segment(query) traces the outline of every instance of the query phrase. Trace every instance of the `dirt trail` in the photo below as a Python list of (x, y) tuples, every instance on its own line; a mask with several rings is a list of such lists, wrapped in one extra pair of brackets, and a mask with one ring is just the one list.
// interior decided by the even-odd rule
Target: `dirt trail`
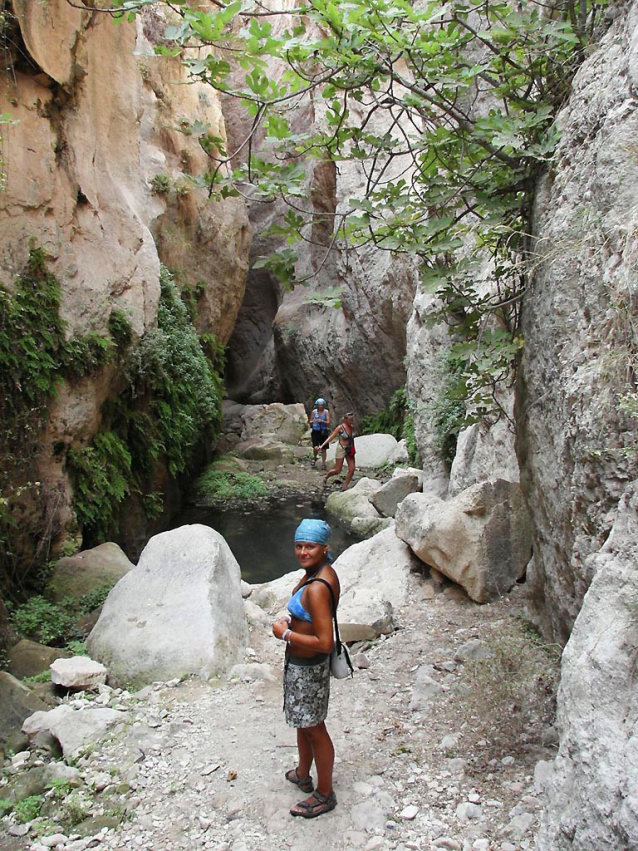
[[(100, 847), (121, 851), (138, 848), (156, 851), (203, 848), (219, 851), (279, 851), (283, 848), (340, 849), (462, 849), (511, 851), (532, 848), (540, 806), (533, 779), (536, 760), (552, 758), (553, 752), (539, 743), (548, 736), (547, 719), (542, 717), (543, 694), (521, 714), (504, 703), (493, 707), (493, 717), (469, 718), (464, 705), (481, 706), (463, 684), (464, 666), (453, 661), (456, 650), (472, 638), (489, 639), (515, 628), (519, 588), (510, 599), (479, 607), (452, 588), (432, 596), (430, 581), (414, 575), (409, 604), (400, 614), (401, 630), (365, 650), (371, 667), (357, 671), (352, 680), (333, 681), (328, 725), (336, 745), (335, 788), (339, 803), (335, 811), (314, 820), (292, 819), (287, 810), (303, 796), (282, 775), (295, 764), (295, 733), (284, 724), (281, 708), (280, 669), (283, 645), (268, 634), (266, 626), (252, 629), (253, 660), (273, 665), (277, 682), (239, 681), (215, 685), (190, 680), (173, 687), (159, 686), (129, 711), (135, 719), (123, 736), (99, 747), (79, 764), (86, 773), (107, 772), (133, 787), (120, 799), (133, 818), (103, 835)], [(418, 669), (427, 670), (441, 687), (420, 712), (409, 708)]]

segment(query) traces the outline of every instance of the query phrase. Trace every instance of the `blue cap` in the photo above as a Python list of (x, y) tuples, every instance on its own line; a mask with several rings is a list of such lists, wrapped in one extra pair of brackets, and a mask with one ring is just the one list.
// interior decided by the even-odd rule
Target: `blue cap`
[(327, 405), (325, 399), (321, 398), (321, 397), (317, 399), (314, 404), (317, 405)]

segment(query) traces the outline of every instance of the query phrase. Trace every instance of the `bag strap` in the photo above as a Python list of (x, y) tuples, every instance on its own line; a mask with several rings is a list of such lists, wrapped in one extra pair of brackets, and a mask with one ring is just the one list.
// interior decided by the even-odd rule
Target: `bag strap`
[(304, 583), (303, 587), (312, 583), (313, 582), (319, 582), (325, 585), (328, 589), (331, 596), (333, 608), (333, 619), (335, 627), (336, 645), (339, 650), (341, 646), (341, 642), (339, 634), (337, 615), (337, 605), (335, 595), (331, 585), (324, 579), (318, 577), (309, 580), (308, 582)]

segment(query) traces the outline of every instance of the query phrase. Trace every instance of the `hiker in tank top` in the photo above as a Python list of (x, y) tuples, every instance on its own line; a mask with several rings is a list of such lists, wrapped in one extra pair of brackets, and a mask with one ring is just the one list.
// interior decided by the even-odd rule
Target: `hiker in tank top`
[(355, 471), (355, 449), (354, 416), (352, 412), (349, 412), (344, 415), (342, 422), (331, 434), (320, 448), (322, 449), (326, 446), (337, 436), (339, 440), (339, 444), (336, 449), (335, 458), (335, 466), (332, 470), (328, 471), (324, 479), (324, 485), (327, 485), (329, 477), (341, 474), (344, 458), (347, 462), (348, 470), (343, 488), (344, 492), (348, 487)]
[[(331, 811), (337, 804), (333, 786), (334, 746), (325, 724), (328, 709), (330, 688), (330, 653), (334, 647), (333, 616), (339, 601), (340, 591), (339, 579), (332, 566), (328, 545), (331, 528), (324, 520), (304, 519), (295, 532), (295, 554), (305, 574), (295, 587), (287, 606), (289, 614), (275, 621), (272, 626), (273, 634), (286, 643), (284, 671), (284, 707), (286, 723), (297, 731), (298, 764), (285, 773), (285, 778), (309, 796), (291, 808), (291, 815), (310, 819)], [(310, 775), (313, 762), (317, 773), (316, 787)]]
[[(313, 459), (311, 463), (312, 467), (316, 466), (317, 456), (320, 450), (320, 446), (326, 439), (328, 435), (330, 423), (330, 415), (326, 405), (326, 400), (320, 397), (315, 402), (315, 406), (310, 416), (309, 421), (311, 428), (311, 433), (313, 452)], [(326, 449), (322, 449), (322, 469), (326, 470)]]

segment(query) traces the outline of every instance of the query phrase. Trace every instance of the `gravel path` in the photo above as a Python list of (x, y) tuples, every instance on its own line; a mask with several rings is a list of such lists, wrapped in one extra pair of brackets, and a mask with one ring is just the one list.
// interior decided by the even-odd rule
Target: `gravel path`
[[(249, 660), (271, 666), (273, 680), (155, 684), (136, 696), (106, 689), (93, 700), (128, 710), (123, 729), (77, 762), (84, 779), (98, 791), (91, 800), (91, 818), (47, 847), (76, 851), (92, 846), (115, 851), (171, 851), (203, 848), (218, 851), (279, 851), (283, 848), (338, 849), (509, 851), (532, 848), (541, 806), (533, 775), (538, 761), (553, 759), (554, 732), (551, 723), (551, 665), (546, 654), (530, 641), (518, 622), (520, 588), (499, 603), (477, 607), (454, 586), (440, 587), (416, 574), (412, 578), (410, 603), (400, 615), (401, 630), (359, 650), (362, 667), (351, 680), (333, 681), (328, 723), (336, 747), (335, 790), (339, 802), (336, 810), (315, 820), (293, 819), (287, 811), (303, 795), (282, 776), (295, 762), (295, 733), (282, 721), (280, 671), (283, 646), (262, 627), (253, 627)], [(455, 656), (474, 651), (491, 646), (493, 654), (486, 671), (480, 663), (455, 661)], [(52, 841), (46, 836), (33, 840), (33, 829), (15, 846), (39, 851)], [(522, 689), (506, 688), (509, 675), (523, 682)], [(112, 828), (114, 811), (128, 814), (125, 820)]]

